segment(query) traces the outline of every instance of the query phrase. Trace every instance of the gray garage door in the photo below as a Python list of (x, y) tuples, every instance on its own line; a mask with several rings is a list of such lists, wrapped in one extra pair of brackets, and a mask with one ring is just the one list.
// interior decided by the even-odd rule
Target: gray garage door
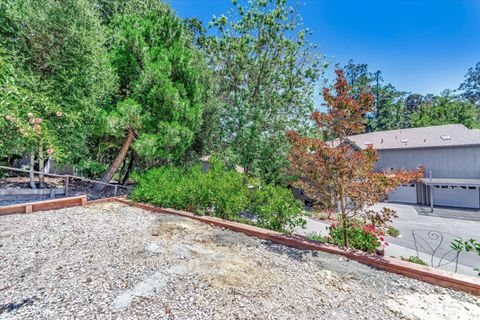
[(433, 186), (433, 205), (446, 206), (458, 207), (471, 208), (480, 208), (480, 198), (479, 191), (478, 187), (472, 186), (459, 186), (437, 185)]
[(417, 197), (416, 184), (406, 184), (398, 187), (394, 190), (389, 193), (388, 194), (388, 201), (394, 202), (409, 203), (417, 203)]

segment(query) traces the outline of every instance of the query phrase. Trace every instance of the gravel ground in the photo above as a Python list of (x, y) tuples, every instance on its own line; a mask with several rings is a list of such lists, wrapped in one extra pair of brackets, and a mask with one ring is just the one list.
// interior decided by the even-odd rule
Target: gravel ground
[(304, 319), (480, 319), (480, 297), (433, 286), (414, 280), (376, 270), (335, 255), (293, 249), (179, 217), (152, 213), (115, 203), (107, 203), (86, 207), (79, 207), (27, 215), (13, 215), (0, 217), (0, 319)]

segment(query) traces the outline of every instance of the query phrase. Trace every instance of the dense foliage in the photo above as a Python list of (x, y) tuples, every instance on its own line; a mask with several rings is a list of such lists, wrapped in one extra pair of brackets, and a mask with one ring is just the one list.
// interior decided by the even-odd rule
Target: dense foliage
[(114, 17), (110, 25), (112, 34), (110, 56), (111, 62), (119, 81), (119, 87), (115, 97), (115, 107), (109, 112), (108, 123), (113, 132), (125, 137), (122, 147), (103, 178), (105, 182), (110, 181), (128, 152), (132, 144), (136, 154), (146, 159), (166, 162), (180, 158), (192, 144), (202, 122), (202, 102), (203, 88), (201, 77), (203, 63), (201, 53), (194, 48), (192, 40), (182, 21), (170, 12), (153, 10), (134, 14), (124, 14)]
[(459, 99), (449, 91), (444, 91), (441, 96), (436, 96), (428, 101), (420, 103), (416, 111), (411, 116), (410, 123), (411, 127), (421, 127), (448, 124), (455, 124), (460, 123), (470, 128), (478, 128), (478, 109), (473, 103), (467, 100)]
[[(88, 139), (98, 130), (103, 119), (100, 107), (105, 105), (116, 85), (116, 79), (109, 64), (105, 44), (107, 38), (106, 31), (102, 26), (95, 8), (89, 0), (68, 0), (64, 1), (44, 0), (5, 0), (0, 3), (0, 45), (10, 56), (15, 69), (15, 83), (9, 82), (16, 87), (15, 92), (27, 92), (29, 104), (32, 100), (43, 101), (41, 106), (36, 102), (36, 108), (28, 111), (26, 105), (9, 104), (6, 108), (24, 109), (21, 118), (26, 119), (26, 112), (36, 112), (36, 116), (46, 118), (55, 109), (59, 110), (74, 123), (65, 126), (61, 129), (61, 139), (57, 149), (62, 151), (64, 159), (74, 163), (88, 156)], [(20, 96), (20, 101), (25, 97)]]
[(269, 181), (280, 182), (284, 180), (284, 170), (288, 165), (286, 158), (289, 146), (285, 134), (288, 129), (308, 130), (308, 116), (314, 109), (313, 98), (314, 86), (321, 69), (319, 56), (309, 38), (311, 32), (307, 29), (302, 29), (299, 23), (298, 8), (289, 6), (286, 0), (263, 0), (244, 3), (233, 1), (234, 7), (227, 14), (213, 19), (210, 24), (217, 36), (208, 38), (206, 46), (212, 66), (220, 80), (219, 96), (223, 105), (222, 116), (222, 135), (219, 140), (222, 156), (244, 167), (247, 174), (260, 176)]
[(269, 185), (255, 179), (249, 180), (246, 185), (244, 175), (232, 170), (227, 170), (222, 161), (212, 160), (209, 170), (203, 170), (201, 165), (181, 169), (177, 167), (165, 166), (149, 170), (138, 178), (138, 184), (131, 196), (132, 200), (152, 203), (159, 206), (191, 211), (200, 214), (207, 214), (230, 220), (239, 220), (243, 221), (241, 213), (247, 211), (255, 216), (256, 225), (278, 231), (289, 232), (296, 226), (302, 225), (304, 221), (299, 215), (302, 209), (301, 205), (293, 196), (290, 190), (282, 187)]

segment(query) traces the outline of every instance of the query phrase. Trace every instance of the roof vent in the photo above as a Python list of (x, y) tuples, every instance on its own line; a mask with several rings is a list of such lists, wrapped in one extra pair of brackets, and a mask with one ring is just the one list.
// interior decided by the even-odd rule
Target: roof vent
[(364, 144), (365, 145), (373, 145), (373, 142), (369, 141), (365, 141)]
[(401, 139), (400, 142), (406, 145), (407, 145), (408, 141), (408, 139), (404, 138), (405, 139)]
[(384, 141), (382, 137), (381, 142), (382, 145)]
[(442, 140), (447, 141), (447, 140), (451, 140), (451, 137), (448, 135), (442, 135), (440, 136)]

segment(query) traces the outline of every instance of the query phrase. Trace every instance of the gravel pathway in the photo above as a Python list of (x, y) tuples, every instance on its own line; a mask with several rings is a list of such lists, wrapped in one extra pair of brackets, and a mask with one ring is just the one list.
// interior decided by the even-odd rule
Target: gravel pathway
[(343, 319), (480, 319), (480, 297), (433, 286), (414, 280), (376, 270), (338, 256), (318, 252), (302, 251), (278, 245), (175, 216), (155, 214), (116, 203), (105, 204), (24, 215), (0, 216), (0, 319)]

